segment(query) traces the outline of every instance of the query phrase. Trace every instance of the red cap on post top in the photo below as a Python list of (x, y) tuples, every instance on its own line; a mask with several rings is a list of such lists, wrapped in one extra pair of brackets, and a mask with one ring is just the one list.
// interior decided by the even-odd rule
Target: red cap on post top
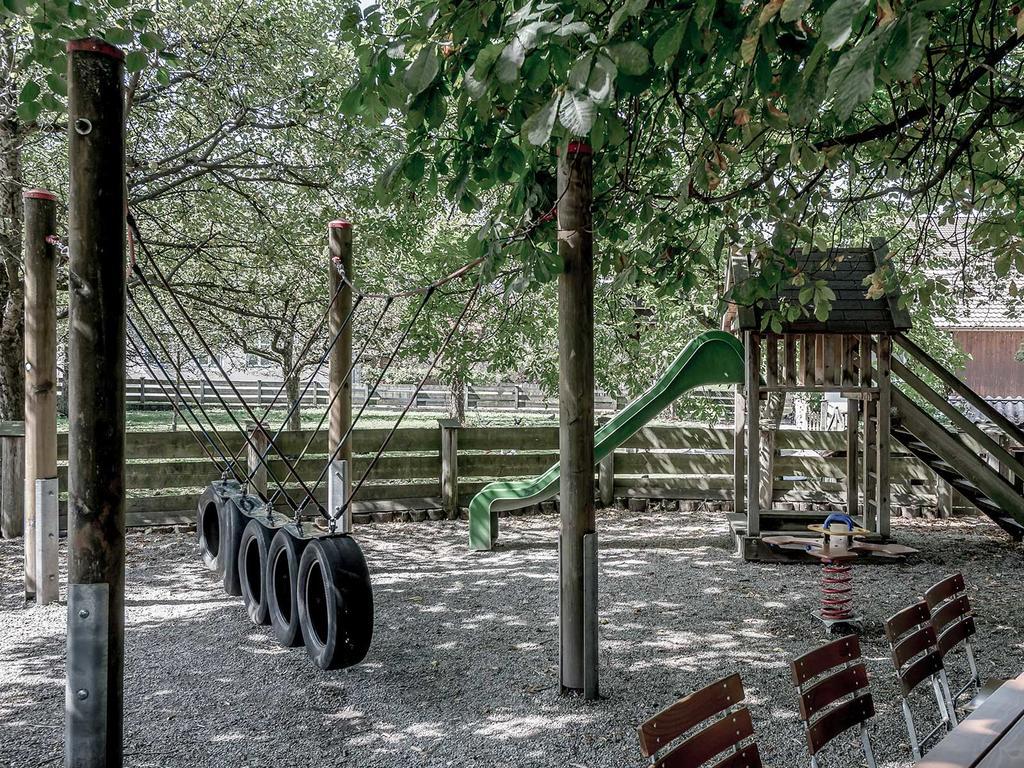
[(329, 229), (352, 229), (352, 223), (346, 220), (335, 220), (328, 223)]
[(125, 55), (121, 49), (97, 37), (89, 37), (69, 41), (66, 48), (67, 52), (80, 51), (94, 52), (114, 58), (120, 61), (124, 59)]
[(53, 193), (47, 190), (38, 188), (24, 190), (22, 194), (23, 199), (36, 199), (52, 201), (57, 201), (57, 196)]
[(583, 141), (575, 140), (568, 143), (567, 152), (568, 155), (591, 155), (593, 151), (590, 145)]

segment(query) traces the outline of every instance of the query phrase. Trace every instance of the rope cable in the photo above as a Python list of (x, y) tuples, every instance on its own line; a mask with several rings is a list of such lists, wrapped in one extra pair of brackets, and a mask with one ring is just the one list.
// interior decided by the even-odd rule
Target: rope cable
[[(182, 373), (181, 366), (171, 363), (177, 376), (181, 377), (182, 382), (203, 415), (211, 427), (211, 432), (221, 438), (221, 445), (217, 446), (213, 438), (209, 438), (226, 461), (226, 452), (230, 451), (220, 435), (212, 418), (204, 407), (202, 400), (194, 391)], [(147, 328), (168, 360), (173, 359), (169, 351), (139, 305), (132, 292), (129, 291), (127, 295), (133, 306)], [(232, 463), (228, 462), (228, 470), (234, 475), (236, 479), (240, 479)], [(128, 321), (136, 331), (142, 337), (131, 318), (126, 316)], [(197, 422), (201, 427), (201, 422), (196, 416)], [(183, 397), (182, 403), (187, 403)], [(182, 392), (178, 389), (179, 397)]]
[(352, 420), (345, 433), (339, 440), (326, 462), (323, 469), (313, 485), (315, 493), (327, 475), (331, 463), (335, 460), (348, 439), (351, 435), (353, 430), (365, 411), (372, 397), (376, 392), (383, 379), (412, 330), (422, 311), (433, 295), (435, 289), (431, 289), (424, 294), (418, 306), (377, 378), (371, 390), (367, 391), (367, 396), (356, 415)]
[[(269, 440), (274, 441), (279, 438), (289, 420), (301, 405), (303, 399), (315, 381), (316, 377), (329, 357), (331, 352), (348, 326), (356, 310), (362, 301), (362, 297), (357, 297), (343, 323), (333, 337), (319, 360), (315, 365), (313, 370), (304, 386), (288, 410), (273, 436)], [(294, 460), (297, 465), (302, 459), (304, 454), (300, 453)], [(255, 469), (249, 473), (250, 480), (255, 473)], [(334, 398), (328, 403), (328, 408), (334, 402)]]
[[(341, 380), (345, 381), (349, 379), (355, 367), (361, 360), (365, 351), (391, 306), (393, 299), (387, 299), (382, 310), (371, 328), (358, 352), (350, 362), (347, 370)], [(317, 424), (297, 456), (296, 461), (301, 461), (305, 456), (323, 427), (333, 407), (343, 390), (340, 386), (335, 390)], [(278, 431), (275, 437), (279, 436), (283, 426)]]
[[(134, 350), (139, 356), (147, 370), (156, 382), (165, 398), (171, 402), (173, 408), (214, 465), (222, 472), (222, 476), (228, 472), (231, 465), (222, 453), (221, 457), (225, 462), (223, 467), (204, 441), (200, 439), (195, 430), (177, 402), (180, 397), (180, 393), (169, 394), (161, 378), (157, 376), (134, 336), (129, 333), (128, 338)], [(131, 318), (126, 315), (128, 324), (145, 347), (150, 357), (156, 360), (164, 377), (169, 381), (167, 375), (150, 346), (145, 342)], [(215, 449), (220, 450), (206, 432), (199, 420), (185, 400), (181, 397), (181, 405), (185, 406), (196, 420), (198, 428), (203, 432), (205, 437)]]
[(448, 332), (441, 346), (402, 411), (389, 431), (377, 452), (364, 471), (359, 481), (345, 502), (339, 517), (349, 508), (352, 500), (361, 488), (383, 454), (400, 425), (416, 400), (420, 392), (439, 361), (446, 351), (457, 330), (464, 320), (480, 289), (479, 282), (465, 304), (461, 313)]
[[(249, 434), (243, 427), (215, 385), (186, 339), (176, 325), (159, 299), (139, 265), (135, 264), (133, 268), (157, 308), (186, 350), (202, 376), (212, 389), (213, 393), (244, 440), (253, 450), (261, 464), (267, 469), (268, 475), (280, 489), (284, 490), (284, 485), (278, 477)], [(246, 406), (237, 390), (227, 378), (214, 353), (205, 342), (198, 330), (183, 312), (186, 322), (196, 335), (206, 352), (219, 368), (238, 399)], [(273, 446), (291, 473), (295, 475), (295, 470), (286, 456)], [(137, 238), (144, 253), (156, 265), (141, 238)], [(173, 293), (169, 292), (173, 300)]]

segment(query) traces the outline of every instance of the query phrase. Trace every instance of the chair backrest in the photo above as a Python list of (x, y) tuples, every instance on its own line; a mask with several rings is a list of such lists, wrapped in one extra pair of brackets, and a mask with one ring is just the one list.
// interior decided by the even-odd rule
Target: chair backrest
[[(655, 757), (658, 752), (698, 726), (704, 725), (654, 761), (656, 768), (695, 768), (709, 764), (712, 759), (721, 758), (713, 768), (763, 768), (757, 746), (751, 739), (754, 733), (752, 720), (748, 709), (742, 704), (745, 696), (740, 676), (733, 674), (684, 697), (661, 711), (640, 725), (638, 731), (641, 751), (645, 757)], [(723, 715), (711, 723), (707, 722), (719, 714)], [(722, 757), (722, 752), (734, 750)]]
[(873, 700), (869, 691), (867, 673), (861, 659), (859, 641), (855, 635), (849, 635), (803, 655), (791, 662), (792, 677), (799, 697), (800, 715), (806, 726), (809, 750), (812, 756), (837, 736), (851, 728), (864, 723), (874, 716)]
[(939, 673), (943, 668), (942, 658), (938, 648), (936, 632), (931, 623), (932, 617), (926, 601), (920, 601), (898, 612), (885, 622), (885, 633), (890, 645), (892, 660), (905, 698), (922, 682)]
[(962, 575), (957, 573), (937, 583), (926, 591), (925, 600), (931, 612), (931, 623), (937, 635), (937, 643), (940, 654), (944, 656), (951, 650), (974, 635), (976, 631), (972, 609), (967, 595), (965, 583)]

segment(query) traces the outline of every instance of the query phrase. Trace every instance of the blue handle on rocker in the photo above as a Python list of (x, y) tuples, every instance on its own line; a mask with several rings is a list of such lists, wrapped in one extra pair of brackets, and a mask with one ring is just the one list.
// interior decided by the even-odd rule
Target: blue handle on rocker
[(823, 528), (828, 529), (833, 522), (841, 522), (846, 523), (851, 531), (855, 529), (856, 526), (852, 518), (848, 515), (844, 513), (832, 513), (827, 516), (823, 524)]

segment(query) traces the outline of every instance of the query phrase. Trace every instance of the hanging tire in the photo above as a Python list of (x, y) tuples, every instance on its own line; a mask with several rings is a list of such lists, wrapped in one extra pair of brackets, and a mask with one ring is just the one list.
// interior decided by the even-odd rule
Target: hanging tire
[(345, 668), (361, 662), (369, 650), (373, 628), (373, 596), (368, 569), (359, 545), (347, 535), (313, 540), (303, 552), (299, 567), (297, 594), (300, 620), (308, 654), (318, 667), (325, 670)]
[(250, 519), (244, 529), (239, 548), (237, 563), (242, 598), (248, 614), (252, 622), (258, 625), (270, 624), (267, 597), (267, 563), (273, 532), (255, 519)]
[(221, 556), (222, 509), (224, 502), (213, 486), (209, 486), (199, 498), (197, 516), (197, 533), (201, 556), (205, 565), (212, 570), (221, 572)]
[(304, 643), (299, 617), (296, 594), (300, 561), (308, 542), (294, 537), (282, 528), (272, 538), (267, 557), (265, 581), (268, 613), (273, 631), (279, 642), (285, 647), (296, 647)]
[(221, 523), (220, 536), (220, 548), (223, 556), (218, 558), (223, 586), (225, 593), (232, 596), (240, 596), (242, 592), (239, 573), (238, 558), (243, 533), (249, 520), (239, 509), (233, 501), (229, 500), (222, 505), (220, 519)]

